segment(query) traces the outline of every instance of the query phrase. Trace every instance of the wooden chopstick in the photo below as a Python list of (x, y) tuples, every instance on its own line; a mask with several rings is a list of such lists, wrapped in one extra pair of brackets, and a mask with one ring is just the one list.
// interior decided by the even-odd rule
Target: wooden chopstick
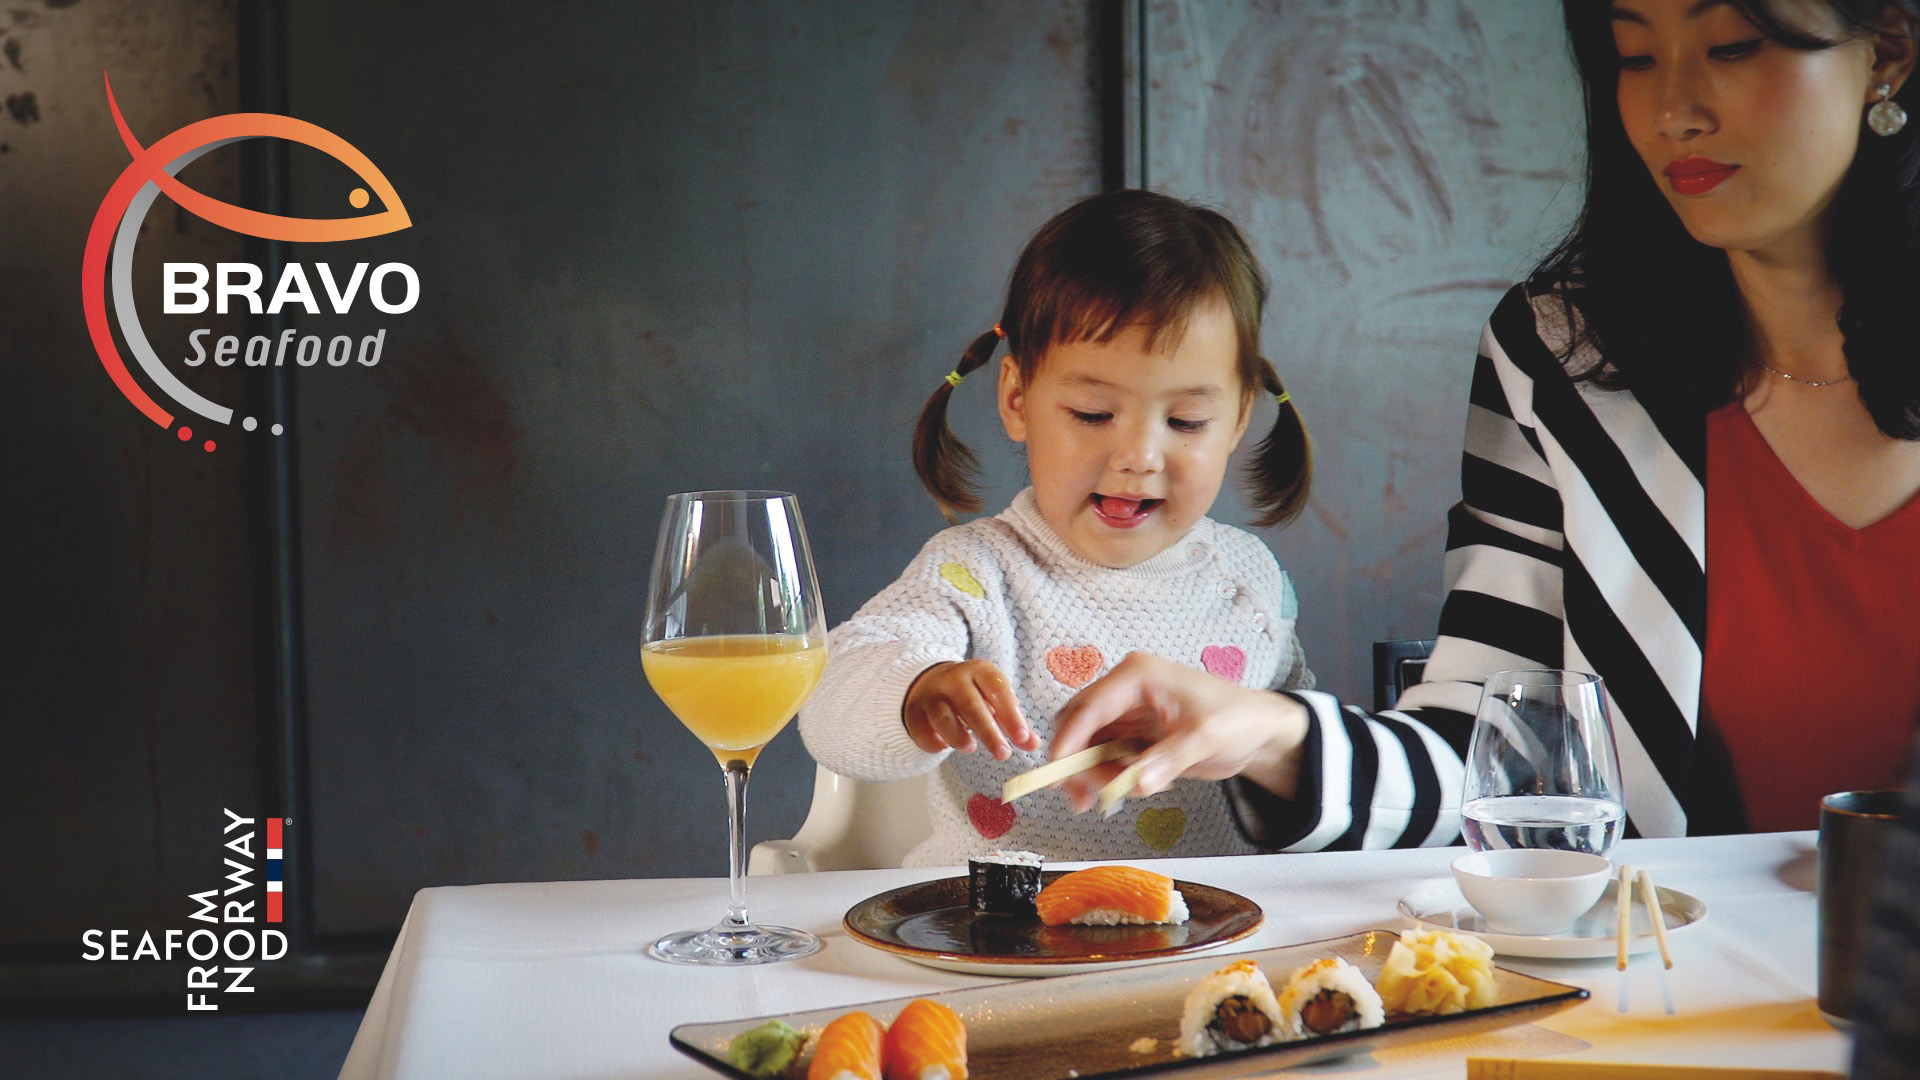
[(1110, 817), (1118, 811), (1120, 805), (1137, 784), (1144, 762), (1136, 761), (1128, 766), (1099, 792), (1097, 798), (1098, 808), (1104, 817)]
[(1105, 762), (1139, 752), (1147, 745), (1144, 739), (1122, 739), (1096, 745), (1010, 778), (1003, 785), (1002, 802), (1011, 803), (1021, 797), (1078, 774)]
[(1633, 869), (1631, 865), (1622, 863), (1619, 868), (1619, 880), (1616, 901), (1618, 911), (1617, 934), (1617, 970), (1624, 971), (1628, 968), (1630, 932), (1632, 877)]
[(1672, 970), (1674, 963), (1670, 949), (1661, 905), (1649, 872), (1642, 868), (1638, 873), (1638, 880), (1641, 892), (1641, 898), (1648, 911), (1665, 967)]
[(1535, 1059), (1467, 1058), (1467, 1080), (1845, 1080), (1844, 1074), (1825, 1070), (1645, 1064), (1571, 1060)]

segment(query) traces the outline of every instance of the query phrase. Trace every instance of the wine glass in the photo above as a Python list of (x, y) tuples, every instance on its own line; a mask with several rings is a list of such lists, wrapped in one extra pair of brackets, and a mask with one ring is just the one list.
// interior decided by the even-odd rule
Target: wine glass
[(1477, 851), (1506, 848), (1552, 848), (1608, 856), (1620, 836), (1625, 819), (1615, 741), (1601, 677), (1588, 673), (1558, 670), (1520, 670), (1495, 673), (1485, 684), (1468, 749), (1463, 789), (1463, 835), (1467, 846)]
[(652, 687), (678, 719), (711, 750), (724, 773), (729, 809), (730, 901), (725, 919), (711, 928), (669, 934), (650, 945), (648, 954), (668, 962), (705, 965), (744, 965), (777, 962), (811, 955), (821, 947), (815, 935), (789, 928), (755, 925), (747, 915), (744, 896), (745, 792), (752, 767), (762, 749), (783, 729), (818, 683), (826, 658), (826, 639), (819, 590), (797, 501), (792, 494), (773, 491), (706, 491), (670, 495), (660, 530), (648, 598), (641, 664)]

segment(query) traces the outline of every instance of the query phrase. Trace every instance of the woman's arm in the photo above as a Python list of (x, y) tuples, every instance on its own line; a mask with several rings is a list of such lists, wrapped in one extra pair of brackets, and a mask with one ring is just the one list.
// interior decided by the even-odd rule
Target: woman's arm
[[(1560, 499), (1532, 421), (1532, 381), (1508, 360), (1490, 325), (1475, 369), (1462, 470), (1462, 501), (1449, 513), (1447, 588), (1436, 646), (1421, 684), (1408, 690), (1396, 709), (1374, 715), (1318, 690), (1293, 690), (1280, 695), (1208, 686), (1211, 676), (1169, 663), (1092, 684), (1068, 706), (1052, 751), (1057, 758), (1089, 744), (1137, 732), (1164, 734), (1146, 753), (1146, 773), (1162, 786), (1176, 775), (1215, 778), (1227, 764), (1238, 765), (1228, 789), (1249, 839), (1282, 851), (1449, 844), (1458, 836), (1462, 762), (1483, 680), (1495, 670), (1560, 666), (1562, 643)], [(1516, 288), (1494, 322), (1510, 327), (1518, 303), (1532, 326), (1528, 299)], [(1098, 774), (1075, 786), (1090, 788)]]

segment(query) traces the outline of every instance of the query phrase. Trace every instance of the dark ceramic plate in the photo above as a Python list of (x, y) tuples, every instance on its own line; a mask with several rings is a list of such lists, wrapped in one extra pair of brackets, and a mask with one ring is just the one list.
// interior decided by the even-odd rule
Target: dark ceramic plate
[[(1056, 975), (1096, 970), (1143, 961), (1175, 958), (1243, 939), (1260, 929), (1264, 919), (1259, 905), (1233, 892), (1184, 881), (1175, 882), (1191, 913), (1186, 923), (1143, 926), (1045, 926), (1036, 916), (982, 915), (971, 910), (966, 876), (911, 885), (881, 893), (852, 907), (842, 921), (850, 937), (862, 943), (932, 967), (999, 976)], [(1043, 872), (1043, 882), (1050, 882), (1064, 872)]]
[[(1493, 1005), (1447, 1016), (1389, 1016), (1384, 1026), (1195, 1059), (1178, 1057), (1176, 1049), (1183, 1002), (1190, 988), (1229, 960), (1252, 959), (1275, 983), (1312, 959), (1342, 957), (1374, 981), (1398, 935), (1390, 931), (1372, 931), (1344, 938), (1222, 956), (1206, 956), (1043, 980), (1003, 982), (926, 995), (956, 1010), (968, 1028), (969, 1075), (975, 1080), (1030, 1080), (1037, 1077), (1113, 1078), (1165, 1071), (1186, 1080), (1208, 1077), (1246, 1076), (1396, 1046), (1478, 1034), (1547, 1017), (1588, 999), (1589, 991), (1496, 967)], [(728, 1063), (726, 1051), (731, 1038), (772, 1018), (759, 1017), (722, 1022), (689, 1024), (675, 1028), (669, 1037), (675, 1048), (717, 1072), (741, 1079), (749, 1076)], [(777, 1018), (814, 1036), (833, 1018), (858, 1008), (886, 1025), (911, 998), (903, 998), (784, 1014)]]

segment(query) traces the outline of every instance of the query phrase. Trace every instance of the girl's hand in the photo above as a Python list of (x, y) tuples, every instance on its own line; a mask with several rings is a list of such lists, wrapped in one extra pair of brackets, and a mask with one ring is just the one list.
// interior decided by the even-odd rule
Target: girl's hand
[[(1292, 798), (1298, 781), (1300, 751), (1308, 729), (1308, 713), (1296, 700), (1269, 691), (1251, 690), (1162, 657), (1137, 652), (1128, 655), (1107, 674), (1077, 693), (1058, 714), (1050, 755), (1055, 760), (1097, 743), (1136, 736), (1152, 742), (1135, 760), (1144, 763), (1132, 794), (1143, 797), (1164, 789), (1179, 777), (1219, 781), (1239, 774), (1284, 798)], [(1091, 807), (1096, 793), (1132, 762), (1119, 761), (1106, 763), (1062, 783), (1077, 812)]]
[(1041, 741), (1023, 719), (1008, 679), (993, 663), (978, 659), (938, 664), (926, 669), (909, 688), (902, 713), (908, 733), (917, 747), (931, 754), (950, 748), (969, 753), (983, 744), (996, 760), (1008, 760), (1013, 745), (1030, 751), (1039, 749)]

